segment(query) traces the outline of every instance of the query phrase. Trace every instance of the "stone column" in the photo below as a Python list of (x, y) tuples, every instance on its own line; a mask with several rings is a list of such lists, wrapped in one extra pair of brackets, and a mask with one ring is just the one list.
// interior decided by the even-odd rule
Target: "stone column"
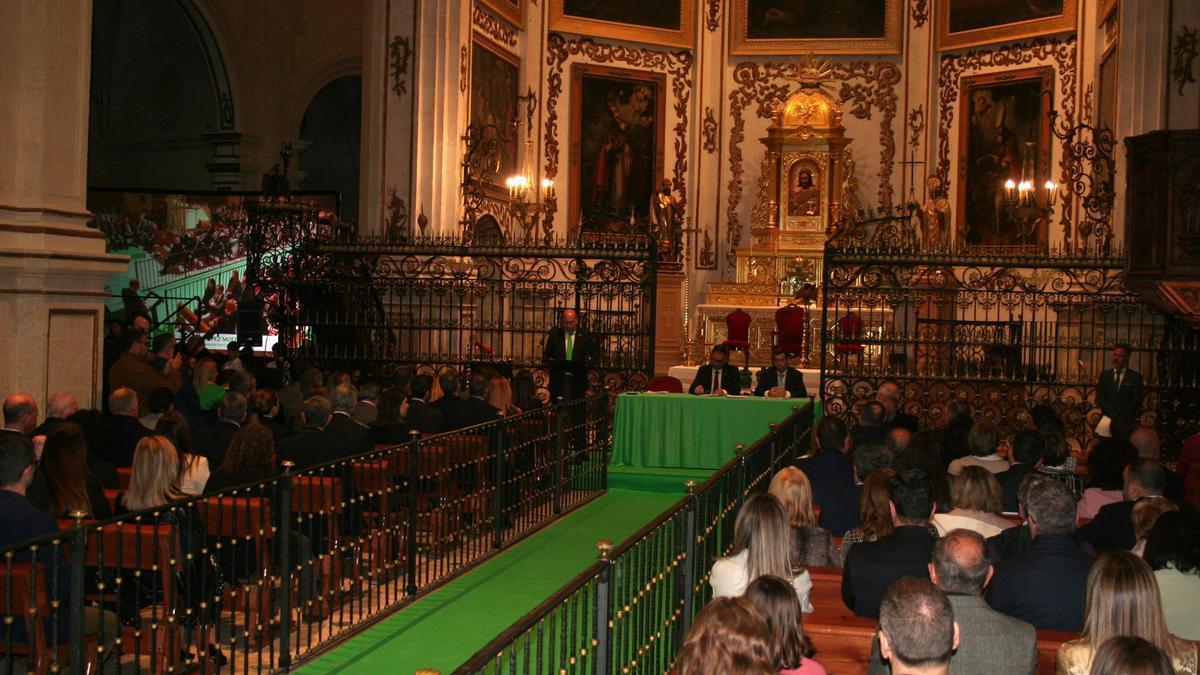
[(105, 278), (126, 268), (126, 257), (107, 255), (102, 234), (85, 226), (90, 217), (86, 207), (88, 129), (92, 3), (88, 0), (49, 3), (44, 0), (6, 0), (0, 3), (0, 134), (0, 317), (0, 396), (19, 390), (33, 394), (43, 409), (47, 393), (61, 389), (75, 392), (81, 407), (96, 407), (101, 396)]

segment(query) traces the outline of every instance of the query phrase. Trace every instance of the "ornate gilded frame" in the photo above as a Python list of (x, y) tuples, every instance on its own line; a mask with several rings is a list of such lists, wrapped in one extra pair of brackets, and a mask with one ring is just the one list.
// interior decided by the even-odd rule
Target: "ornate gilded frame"
[(1063, 0), (1063, 13), (1059, 15), (952, 33), (950, 31), (950, 11), (953, 0), (938, 0), (937, 11), (937, 50), (943, 51), (1022, 39), (1051, 34), (1075, 31), (1078, 8), (1078, 0)]
[(525, 16), (527, 4), (528, 0), (477, 0), (490, 10), (502, 17), (511, 23), (519, 30), (524, 30)]
[(695, 9), (696, 4), (694, 0), (650, 0), (656, 2), (679, 2), (680, 10), (680, 28), (676, 30), (664, 29), (628, 23), (599, 20), (564, 14), (564, 0), (550, 0), (549, 26), (551, 31), (562, 32), (618, 40), (692, 49), (695, 45)]
[[(474, 123), (469, 119), (474, 102), (475, 90), (474, 69), (475, 47), (485, 51), (514, 68), (516, 75), (517, 88), (513, 91), (515, 108), (520, 108), (520, 93), (522, 64), (518, 57), (481, 34), (477, 33), (473, 37), (471, 48), (471, 62), (469, 70), (472, 76), (467, 88), (468, 98), (468, 123)], [(510, 168), (515, 172), (521, 169), (521, 152), (519, 144), (523, 138), (515, 124), (515, 120), (511, 120), (498, 130), (504, 135), (499, 149), (501, 153), (506, 152), (505, 145), (509, 146), (508, 151), (512, 152), (514, 166)], [(479, 186), (490, 196), (502, 198), (507, 197), (507, 189), (502, 183), (508, 176), (497, 173), (493, 181), (478, 180), (474, 175), (466, 178)]]
[(901, 0), (885, 0), (885, 35), (881, 38), (815, 38), (793, 39), (751, 39), (747, 36), (748, 6), (749, 0), (732, 0), (729, 25), (730, 35), (730, 53), (736, 55), (767, 55), (790, 54), (807, 51), (823, 54), (898, 54), (902, 52), (903, 39), (902, 20), (903, 8)]

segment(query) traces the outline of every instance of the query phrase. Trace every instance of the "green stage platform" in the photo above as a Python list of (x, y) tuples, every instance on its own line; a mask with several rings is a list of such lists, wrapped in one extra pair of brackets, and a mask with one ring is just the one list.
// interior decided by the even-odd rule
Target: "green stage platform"
[(610, 468), (608, 492), (500, 555), (384, 620), (338, 648), (301, 667), (306, 675), (329, 673), (411, 673), (420, 668), (432, 668), (448, 675), (479, 649), (597, 559), (596, 540), (605, 539), (620, 543), (684, 496), (684, 480), (702, 481), (713, 472), (676, 469), (647, 469)]

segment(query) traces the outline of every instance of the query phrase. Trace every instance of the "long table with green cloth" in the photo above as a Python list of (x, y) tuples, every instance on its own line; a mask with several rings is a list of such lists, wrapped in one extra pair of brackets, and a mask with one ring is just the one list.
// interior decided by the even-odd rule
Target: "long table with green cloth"
[[(746, 397), (722, 397), (640, 392), (628, 392), (618, 396), (615, 416), (612, 463), (617, 466), (718, 469), (732, 458), (737, 443), (749, 445), (767, 433), (770, 423), (784, 421), (795, 409), (813, 399)], [(820, 401), (814, 401), (814, 422), (821, 417)]]

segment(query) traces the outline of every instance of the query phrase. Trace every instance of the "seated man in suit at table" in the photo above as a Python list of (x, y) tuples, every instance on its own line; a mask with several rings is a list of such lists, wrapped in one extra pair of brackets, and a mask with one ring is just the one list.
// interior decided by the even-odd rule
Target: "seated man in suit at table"
[(710, 363), (700, 367), (689, 389), (689, 394), (719, 394), (737, 395), (741, 394), (740, 383), (740, 377), (737, 367), (728, 363), (728, 349), (722, 345), (715, 345), (710, 354)]
[(796, 369), (789, 366), (787, 352), (779, 348), (771, 350), (772, 366), (759, 371), (757, 378), (758, 383), (753, 393), (757, 396), (796, 398), (807, 398), (808, 394), (803, 379), (803, 375)]

